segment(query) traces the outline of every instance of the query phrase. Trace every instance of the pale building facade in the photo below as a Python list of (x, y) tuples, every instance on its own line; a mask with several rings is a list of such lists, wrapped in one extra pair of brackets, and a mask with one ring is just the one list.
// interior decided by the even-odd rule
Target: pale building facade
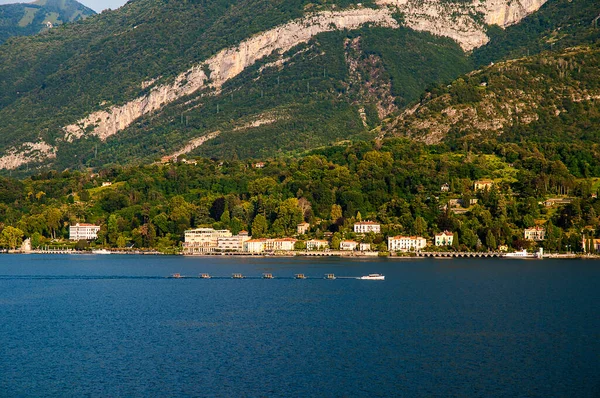
[(379, 233), (381, 232), (381, 228), (380, 224), (375, 222), (369, 221), (366, 221), (362, 222), (358, 222), (354, 224), (354, 232), (357, 233), (367, 233), (371, 232), (375, 233)]
[(494, 183), (492, 180), (479, 180), (474, 182), (474, 190), (477, 191), (482, 190), (491, 189)]
[(524, 239), (534, 241), (543, 241), (545, 238), (545, 229), (541, 227), (537, 226), (536, 227), (530, 228), (524, 230)]
[(362, 251), (371, 251), (371, 244), (369, 243), (360, 243), (359, 246), (359, 250)]
[(101, 227), (96, 225), (91, 224), (81, 223), (77, 223), (75, 226), (71, 225), (69, 228), (69, 239), (73, 241), (86, 240), (97, 240), (97, 235)]
[(422, 249), (426, 247), (427, 243), (425, 238), (421, 237), (411, 236), (413, 237), (401, 236), (397, 236), (393, 237), (388, 237), (388, 251), (392, 252), (401, 251), (407, 252), (408, 251), (417, 251)]
[(453, 243), (453, 233), (446, 231), (443, 232), (435, 235), (435, 246), (451, 246)]
[(345, 251), (353, 251), (357, 250), (359, 243), (355, 241), (348, 240), (344, 240), (340, 242), (340, 250)]
[(264, 239), (252, 239), (248, 240), (243, 243), (243, 250), (244, 252), (253, 254), (262, 253), (265, 251), (265, 246), (267, 239), (262, 238)]
[(271, 239), (263, 238), (261, 239), (254, 239), (248, 240), (243, 243), (243, 250), (244, 252), (256, 254), (265, 252), (286, 251), (293, 251), (295, 247), (296, 239), (290, 238), (285, 238)]
[(191, 230), (187, 230), (184, 234), (183, 253), (188, 255), (193, 254), (202, 254), (214, 252), (219, 248), (218, 241), (219, 243), (219, 238), (225, 238), (232, 237), (232, 233), (228, 230), (215, 230), (212, 228), (199, 228)]
[(277, 239), (268, 239), (265, 246), (267, 250), (272, 251), (293, 251), (295, 247), (296, 239), (290, 238), (279, 238)]
[(315, 250), (324, 249), (329, 247), (329, 245), (328, 241), (324, 240), (312, 239), (313, 240), (306, 241), (306, 249), (309, 250)]
[(243, 243), (251, 238), (246, 231), (241, 231), (238, 235), (226, 237), (226, 236), (217, 238), (217, 250), (223, 252), (239, 252), (243, 251)]
[(306, 222), (304, 222), (297, 225), (297, 231), (298, 235), (306, 234), (308, 232), (310, 228), (310, 224)]

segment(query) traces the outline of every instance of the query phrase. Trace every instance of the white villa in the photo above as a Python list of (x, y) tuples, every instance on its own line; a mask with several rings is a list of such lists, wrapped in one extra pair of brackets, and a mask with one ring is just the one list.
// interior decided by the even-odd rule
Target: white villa
[(75, 226), (71, 225), (69, 228), (69, 240), (75, 241), (84, 240), (97, 240), (97, 234), (101, 227), (96, 225), (83, 223), (77, 223)]
[(537, 226), (536, 227), (530, 228), (524, 230), (524, 239), (534, 241), (543, 241), (545, 238), (545, 229), (541, 227)]
[(354, 232), (357, 233), (370, 233), (368, 232), (380, 233), (381, 229), (380, 224), (372, 221), (365, 221), (363, 222), (358, 222), (354, 224)]
[(360, 243), (359, 246), (359, 250), (364, 252), (365, 251), (371, 251), (371, 244), (369, 243)]
[(340, 250), (345, 251), (353, 251), (357, 250), (359, 243), (355, 241), (348, 240), (344, 240), (340, 242)]
[(388, 237), (388, 249), (390, 252), (403, 251), (418, 251), (426, 247), (427, 243), (425, 238), (421, 237), (411, 236), (413, 237), (401, 236), (397, 236), (393, 237)]
[(324, 240), (312, 239), (313, 240), (306, 241), (306, 249), (309, 250), (315, 250), (324, 249), (329, 247), (329, 245), (328, 241)]
[(435, 235), (435, 246), (451, 246), (453, 243), (453, 233), (452, 233), (448, 231), (443, 232)]

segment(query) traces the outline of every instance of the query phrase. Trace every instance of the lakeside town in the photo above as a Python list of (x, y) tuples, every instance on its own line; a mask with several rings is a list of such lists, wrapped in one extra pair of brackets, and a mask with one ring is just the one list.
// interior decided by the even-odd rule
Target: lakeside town
[[(304, 221), (297, 224), (294, 231), (283, 236), (268, 237), (263, 234), (254, 238), (249, 231), (206, 226), (183, 230), (183, 239), (178, 246), (167, 251), (141, 248), (118, 243), (118, 247), (104, 245), (98, 242), (106, 241), (106, 226), (89, 223), (77, 223), (68, 226), (68, 242), (57, 240), (50, 245), (33, 244), (31, 237), (21, 241), (21, 248), (17, 247), (20, 241), (19, 236), (4, 238), (10, 240), (11, 253), (92, 253), (101, 254), (120, 253), (143, 254), (166, 254), (192, 256), (224, 255), (341, 256), (385, 257), (389, 256), (408, 257), (434, 256), (439, 257), (556, 257), (593, 257), (600, 249), (600, 239), (593, 239), (582, 233), (581, 248), (567, 246), (564, 253), (544, 252), (543, 244), (546, 238), (546, 227), (537, 224), (522, 231), (521, 247), (511, 247), (506, 244), (487, 243), (481, 250), (464, 250), (465, 246), (460, 244), (458, 231), (443, 230), (429, 237), (418, 235), (400, 235), (391, 233), (392, 228), (376, 221), (363, 220), (358, 212), (356, 221), (335, 233), (322, 229), (322, 221), (314, 224)], [(478, 197), (447, 199), (438, 209), (448, 214), (463, 215), (479, 205)], [(498, 189), (493, 180), (475, 180), (472, 186), (474, 194), (486, 195)], [(559, 205), (568, 205), (574, 201), (570, 198), (548, 198), (538, 204), (547, 208)], [(332, 205), (332, 219), (342, 218), (340, 206)], [(446, 183), (439, 188), (442, 194), (450, 192), (450, 185)], [(113, 187), (111, 182), (102, 182), (102, 189)], [(10, 235), (11, 227), (7, 227), (2, 235)], [(253, 229), (266, 229), (253, 224)], [(222, 218), (228, 217), (225, 209)], [(261, 164), (255, 168), (262, 168), (265, 164)]]
[[(456, 234), (449, 231), (444, 231), (435, 235), (433, 239), (429, 240), (421, 236), (389, 236), (385, 248), (380, 244), (371, 243), (377, 235), (381, 235), (381, 224), (368, 220), (354, 223), (353, 232), (356, 239), (334, 240), (332, 234), (324, 233), (329, 239), (304, 239), (310, 234), (311, 226), (308, 222), (298, 223), (295, 237), (273, 238), (253, 238), (245, 229), (235, 234), (227, 229), (218, 230), (207, 227), (186, 230), (180, 253), (169, 253), (190, 256), (231, 255), (299, 256), (342, 256), (385, 257), (389, 256), (408, 257), (505, 257), (542, 258), (544, 255), (541, 247), (536, 253), (525, 250), (509, 252), (508, 246), (500, 245), (497, 251), (477, 252), (463, 252), (455, 250)], [(97, 239), (102, 226), (85, 223), (78, 223), (69, 227), (69, 240), (73, 242), (89, 242)], [(45, 248), (31, 249), (31, 239), (25, 239), (20, 250), (13, 250), (12, 253), (37, 253), (41, 254), (54, 253), (59, 254), (88, 252), (75, 250), (71, 248)], [(128, 248), (124, 250), (108, 250), (103, 248), (88, 251), (94, 254), (128, 253), (133, 254), (164, 254), (157, 251)], [(533, 242), (542, 242), (545, 238), (545, 230), (538, 226), (524, 230), (524, 239)], [(546, 257), (563, 258), (582, 257), (574, 253), (558, 254), (546, 253)], [(582, 248), (585, 249), (585, 241), (582, 241)], [(600, 240), (593, 243), (600, 246)]]

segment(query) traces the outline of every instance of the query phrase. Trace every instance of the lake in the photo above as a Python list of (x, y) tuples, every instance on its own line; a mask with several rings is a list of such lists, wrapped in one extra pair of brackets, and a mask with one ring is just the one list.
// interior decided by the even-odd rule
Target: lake
[[(600, 262), (581, 260), (433, 259), (416, 260), (313, 258), (196, 258), (149, 256), (92, 255), (21, 256), (1, 255), (0, 260), (0, 396), (116, 396), (307, 397), (474, 396), (547, 397), (600, 397)], [(324, 280), (325, 272), (353, 278), (375, 272), (385, 274), (386, 281), (364, 281), (353, 279)], [(231, 280), (234, 271), (257, 279)], [(196, 278), (200, 272), (223, 277), (207, 280)], [(173, 272), (194, 278), (167, 279)], [(259, 279), (263, 272), (271, 272), (277, 279)], [(312, 279), (293, 280), (295, 273), (303, 273)]]

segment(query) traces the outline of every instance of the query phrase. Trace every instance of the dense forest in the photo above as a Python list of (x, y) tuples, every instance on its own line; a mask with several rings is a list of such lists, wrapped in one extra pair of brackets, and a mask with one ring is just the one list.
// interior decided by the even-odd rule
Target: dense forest
[[(352, 225), (358, 218), (382, 222), (382, 233), (361, 238), (384, 250), (387, 236), (402, 234), (422, 235), (430, 239), (436, 233), (448, 229), (458, 238), (453, 250), (496, 250), (501, 244), (517, 249), (537, 244), (523, 239), (523, 229), (540, 224), (546, 231), (546, 240), (538, 243), (548, 251), (581, 250), (582, 234), (593, 238), (599, 221), (600, 202), (597, 198), (599, 179), (587, 176), (584, 171), (599, 169), (600, 155), (565, 144), (561, 147), (538, 146), (534, 141), (516, 145), (487, 140), (455, 150), (443, 145), (429, 145), (397, 139), (325, 147), (300, 157), (263, 159), (266, 167), (258, 168), (250, 161), (222, 161), (200, 158), (195, 161), (102, 169), (99, 173), (71, 171), (42, 173), (23, 180), (4, 178), (0, 181), (0, 219), (3, 229), (1, 242), (6, 248), (15, 245), (24, 237), (31, 237), (33, 245), (65, 245), (69, 226), (78, 222), (91, 222), (102, 226), (96, 245), (116, 247), (154, 248), (166, 252), (177, 252), (186, 229), (202, 226), (231, 229), (234, 233), (247, 229), (254, 237), (294, 235), (297, 224), (303, 220), (310, 222), (311, 229), (307, 237), (329, 237), (334, 248), (342, 238), (353, 238)], [(490, 190), (474, 191), (473, 181), (489, 178), (495, 182)], [(563, 199), (561, 203), (543, 204), (548, 198)], [(450, 192), (440, 192), (443, 184), (448, 184)]]

